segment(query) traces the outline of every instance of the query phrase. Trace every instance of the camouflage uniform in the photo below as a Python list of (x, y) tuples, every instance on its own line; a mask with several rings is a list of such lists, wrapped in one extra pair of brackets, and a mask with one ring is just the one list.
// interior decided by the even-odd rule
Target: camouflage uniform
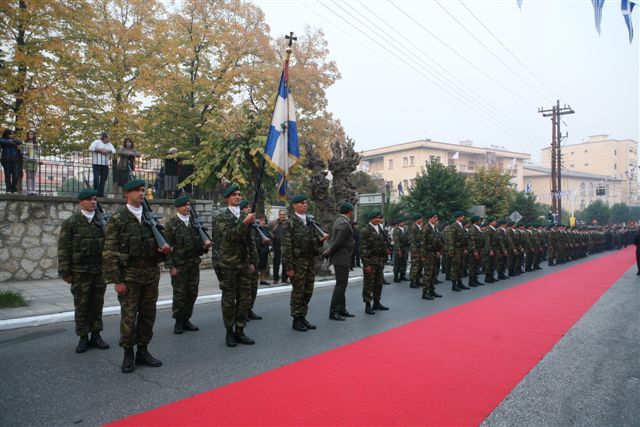
[(442, 251), (443, 245), (437, 228), (429, 223), (426, 223), (423, 228), (422, 235), (423, 239), (422, 252), (422, 257), (424, 265), (424, 276), (423, 291), (433, 294), (435, 291), (434, 285), (438, 275), (438, 267), (437, 263), (438, 253)]
[(58, 244), (58, 272), (61, 277), (73, 276), (70, 289), (74, 299), (76, 334), (80, 336), (86, 335), (90, 332), (95, 333), (103, 331), (102, 314), (106, 286), (102, 270), (102, 253), (104, 241), (104, 233), (102, 229), (96, 222), (95, 216), (90, 223), (81, 212), (77, 212), (63, 222), (60, 233)]
[[(377, 232), (371, 223), (367, 223), (361, 230), (361, 255), (363, 263), (363, 268), (370, 267), (371, 269), (370, 273), (364, 272), (363, 296), (363, 301), (369, 305), (371, 301), (380, 302), (383, 284), (383, 271), (384, 265), (387, 255), (387, 246), (382, 232)], [(412, 273), (413, 271), (413, 262), (420, 262), (420, 252), (418, 252), (415, 259), (412, 251)], [(416, 225), (415, 230), (419, 229)]]
[(103, 256), (103, 263), (107, 283), (124, 283), (128, 291), (123, 295), (117, 295), (121, 308), (120, 337), (120, 347), (131, 348), (135, 345), (145, 346), (151, 341), (156, 313), (156, 304), (158, 297), (158, 286), (160, 275), (159, 263), (163, 261), (164, 257), (158, 250), (158, 246), (150, 226), (143, 222), (139, 221), (125, 206), (108, 221)]
[(308, 310), (308, 305), (313, 295), (315, 276), (315, 259), (321, 252), (322, 243), (320, 234), (308, 220), (306, 224), (294, 213), (286, 222), (284, 227), (282, 245), (282, 258), (287, 270), (294, 270), (294, 275), (291, 279), (292, 288), (290, 310), (292, 318), (306, 317)]
[(464, 228), (461, 224), (455, 222), (450, 225), (447, 231), (446, 247), (446, 251), (450, 257), (451, 261), (451, 269), (450, 273), (451, 279), (454, 283), (462, 281), (464, 265), (463, 262), (465, 253), (467, 250), (467, 234)]
[(509, 247), (509, 243), (507, 234), (505, 228), (501, 227), (497, 231), (497, 236), (500, 241), (501, 249), (497, 254), (496, 259), (496, 270), (498, 274), (498, 279), (506, 279), (505, 271), (507, 263), (507, 258)]
[(408, 252), (410, 248), (410, 241), (408, 233), (404, 228), (398, 225), (393, 229), (394, 251), (394, 278), (397, 277), (398, 281), (405, 280), (408, 261)]
[[(484, 253), (485, 265), (484, 269), (485, 273), (485, 281), (490, 283), (495, 280), (494, 272), (495, 273), (498, 255), (502, 250), (502, 242), (498, 236), (498, 232), (493, 226), (488, 226), (485, 231), (485, 238)], [(493, 252), (493, 255), (490, 253)]]
[(165, 235), (167, 242), (174, 249), (166, 257), (165, 267), (170, 268), (175, 267), (178, 273), (176, 277), (171, 278), (173, 292), (172, 315), (175, 320), (186, 321), (190, 319), (193, 313), (193, 308), (198, 295), (200, 275), (199, 266), (201, 261), (200, 256), (207, 252), (203, 249), (204, 243), (196, 228), (191, 225), (187, 225), (176, 215), (168, 220), (165, 226)]
[[(238, 219), (227, 207), (216, 218), (212, 227), (214, 234), (213, 239), (214, 245), (213, 264), (220, 283), (222, 294), (221, 306), (224, 324), (227, 330), (236, 326), (241, 329), (246, 326), (248, 312), (251, 305), (251, 286), (254, 275), (250, 272), (250, 268), (257, 256), (255, 241), (251, 233), (249, 224), (243, 224), (246, 214), (241, 211)], [(253, 265), (257, 269), (257, 264)]]
[(478, 277), (479, 269), (482, 264), (482, 258), (484, 246), (484, 236), (482, 230), (476, 225), (472, 223), (469, 228), (468, 237), (468, 249), (470, 258), (469, 269), (469, 286), (478, 284)]
[(411, 258), (410, 278), (412, 286), (418, 287), (419, 285), (423, 269), (423, 264), (421, 255), (423, 242), (422, 235), (422, 227), (415, 223), (414, 223), (409, 231), (409, 238)]

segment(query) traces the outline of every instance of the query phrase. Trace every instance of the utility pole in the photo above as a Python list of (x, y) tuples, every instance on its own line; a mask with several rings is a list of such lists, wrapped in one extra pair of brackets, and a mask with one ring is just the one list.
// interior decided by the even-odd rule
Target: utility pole
[(562, 204), (561, 200), (562, 188), (561, 175), (562, 165), (561, 142), (561, 135), (560, 126), (561, 120), (560, 116), (568, 114), (573, 114), (576, 112), (566, 105), (561, 109), (558, 99), (556, 105), (549, 109), (543, 109), (541, 108), (537, 111), (545, 117), (551, 117), (552, 125), (551, 160), (551, 182), (552, 204), (552, 212), (557, 215), (557, 222), (561, 223)]

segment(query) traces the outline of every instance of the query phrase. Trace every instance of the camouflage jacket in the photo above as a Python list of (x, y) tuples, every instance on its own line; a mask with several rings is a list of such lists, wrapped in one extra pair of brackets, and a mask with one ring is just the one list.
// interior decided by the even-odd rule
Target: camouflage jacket
[[(248, 216), (244, 213), (240, 211), (240, 217), (236, 218), (234, 214), (227, 208), (216, 217), (212, 228), (214, 245), (213, 256), (213, 264), (214, 268), (240, 269), (245, 269), (257, 259), (257, 249), (255, 239), (252, 234), (250, 225), (241, 222)], [(254, 265), (255, 269), (259, 266)]]
[(469, 228), (468, 237), (468, 250), (471, 252), (476, 251), (482, 253), (485, 244), (483, 231), (478, 228), (472, 223)]
[(447, 230), (446, 251), (449, 252), (462, 252), (467, 249), (467, 234), (462, 226), (457, 223), (453, 223)]
[(186, 226), (182, 220), (176, 216), (168, 220), (165, 226), (165, 237), (168, 243), (172, 248), (172, 252), (166, 255), (165, 265), (167, 268), (176, 267), (187, 265), (200, 264), (200, 256), (207, 252), (203, 248), (204, 244), (196, 228), (191, 225)]
[(393, 229), (394, 250), (398, 251), (398, 250), (404, 253), (408, 252), (410, 246), (410, 242), (409, 235), (406, 229), (398, 226)]
[(108, 221), (103, 254), (103, 265), (107, 283), (125, 283), (125, 268), (141, 268), (156, 265), (164, 260), (164, 255), (158, 252), (158, 246), (150, 226), (144, 222), (140, 222), (125, 206), (111, 217)]
[(58, 274), (61, 276), (68, 276), (75, 272), (102, 273), (102, 254), (104, 242), (104, 234), (102, 229), (95, 221), (95, 216), (90, 224), (81, 212), (77, 212), (63, 222), (60, 232), (58, 243)]
[(422, 233), (422, 238), (423, 242), (421, 247), (422, 251), (421, 253), (422, 257), (426, 257), (428, 253), (433, 253), (440, 252), (443, 247), (443, 243), (438, 231), (437, 228), (432, 227), (428, 222), (423, 228)]
[(503, 247), (502, 242), (498, 235), (498, 231), (490, 226), (487, 226), (485, 233), (485, 244), (484, 248), (486, 253), (489, 253), (490, 251), (499, 252), (503, 251)]
[(422, 230), (424, 229), (424, 225), (420, 226), (414, 223), (409, 232), (410, 251), (420, 253), (422, 250), (423, 243), (423, 239)]
[(361, 247), (360, 245), (361, 258), (364, 265), (382, 264), (387, 256), (387, 245), (384, 236), (382, 232), (378, 233), (369, 222), (361, 228)]
[(281, 248), (282, 260), (287, 269), (293, 268), (300, 263), (307, 263), (312, 260), (321, 253), (322, 243), (320, 240), (321, 235), (308, 220), (306, 225), (294, 214), (289, 217), (285, 223)]

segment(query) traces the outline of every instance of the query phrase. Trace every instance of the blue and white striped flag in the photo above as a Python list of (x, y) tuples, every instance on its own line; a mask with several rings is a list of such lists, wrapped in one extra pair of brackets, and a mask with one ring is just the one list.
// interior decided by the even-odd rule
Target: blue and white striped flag
[(523, 0), (516, 0), (517, 2), (518, 7), (521, 9), (522, 1)]
[(602, 13), (603, 5), (605, 0), (592, 0), (592, 2), (594, 9), (595, 23), (596, 29), (599, 34), (601, 33), (601, 27)]
[(524, 194), (528, 194), (532, 192), (532, 182), (529, 180), (525, 188)]
[(632, 43), (633, 37), (633, 30), (632, 19), (631, 14), (635, 5), (635, 2), (630, 0), (621, 0), (621, 11), (628, 29), (629, 35), (629, 42)]
[(298, 161), (300, 157), (300, 150), (298, 142), (295, 103), (289, 91), (288, 80), (288, 60), (286, 60), (282, 74), (272, 120), (267, 139), (265, 150), (265, 155), (272, 165), (278, 172), (278, 188), (280, 197), (285, 197), (287, 188), (287, 178), (290, 170)]

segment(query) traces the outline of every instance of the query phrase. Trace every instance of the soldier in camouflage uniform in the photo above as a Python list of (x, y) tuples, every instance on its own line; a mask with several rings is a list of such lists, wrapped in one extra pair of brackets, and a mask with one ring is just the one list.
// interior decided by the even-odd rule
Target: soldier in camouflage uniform
[(501, 243), (502, 251), (497, 254), (496, 262), (497, 280), (505, 280), (508, 278), (505, 274), (505, 271), (507, 263), (509, 247), (509, 243), (508, 238), (506, 231), (506, 227), (507, 221), (503, 219), (498, 221), (497, 235)]
[(484, 269), (485, 273), (485, 283), (495, 283), (496, 279), (494, 275), (496, 268), (498, 254), (502, 251), (502, 244), (500, 239), (497, 234), (498, 233), (496, 229), (497, 221), (492, 218), (488, 218), (488, 225), (486, 228), (484, 236), (485, 237), (484, 254), (485, 265)]
[(408, 261), (408, 255), (410, 247), (410, 242), (408, 233), (405, 227), (405, 218), (400, 218), (396, 226), (394, 227), (392, 236), (394, 241), (394, 282), (398, 283), (399, 282), (406, 281), (406, 273)]
[(322, 243), (329, 238), (328, 234), (321, 235), (319, 231), (313, 226), (307, 216), (307, 196), (303, 194), (295, 195), (291, 200), (294, 212), (287, 221), (283, 232), (282, 251), (283, 262), (287, 269), (287, 274), (291, 281), (292, 289), (290, 304), (292, 320), (292, 329), (304, 332), (310, 329), (316, 329), (316, 326), (307, 320), (308, 306), (313, 294), (315, 277), (315, 261), (317, 256), (321, 254)]
[(469, 269), (469, 286), (472, 287), (482, 286), (485, 284), (478, 280), (478, 274), (480, 267), (482, 264), (482, 258), (485, 242), (483, 232), (480, 227), (481, 217), (475, 215), (470, 218), (471, 225), (468, 231), (468, 251), (470, 256)]
[(422, 235), (423, 215), (420, 213), (414, 213), (413, 218), (414, 222), (409, 231), (409, 237), (411, 258), (410, 281), (410, 288), (419, 288), (421, 285), (420, 280), (423, 270), (422, 255), (421, 257), (423, 240)]
[(255, 221), (255, 213), (246, 214), (240, 210), (241, 193), (237, 184), (233, 183), (226, 188), (223, 194), (228, 207), (221, 212), (215, 219), (213, 228), (214, 236), (213, 265), (220, 283), (222, 293), (221, 306), (226, 333), (225, 340), (227, 346), (234, 347), (239, 343), (251, 345), (256, 342), (244, 333), (247, 321), (247, 315), (251, 305), (251, 286), (257, 266), (253, 263), (257, 256), (256, 245), (251, 233), (251, 226)]
[[(258, 225), (254, 223), (251, 227), (251, 236), (255, 243), (256, 247), (255, 257), (252, 259), (252, 263), (256, 266), (256, 270), (251, 275), (251, 301), (249, 310), (247, 314), (247, 320), (261, 320), (262, 316), (257, 315), (253, 310), (253, 307), (257, 298), (258, 284), (260, 280), (259, 264), (260, 260), (260, 251), (265, 244), (268, 247), (272, 240), (268, 238), (263, 241), (263, 239), (257, 229)], [(243, 199), (240, 203), (240, 208), (243, 213), (247, 214), (251, 213), (251, 207), (248, 200)], [(271, 233), (266, 229), (262, 229), (263, 233)]]
[(458, 292), (465, 289), (470, 289), (462, 283), (464, 264), (464, 257), (467, 253), (467, 234), (462, 224), (465, 214), (461, 211), (457, 211), (453, 213), (456, 220), (448, 229), (447, 234), (446, 245), (445, 249), (451, 260), (451, 272), (452, 290)]
[(425, 215), (427, 222), (424, 226), (422, 233), (423, 242), (422, 247), (422, 258), (424, 266), (424, 279), (422, 299), (432, 300), (436, 297), (442, 297), (435, 290), (435, 285), (438, 272), (438, 267), (437, 260), (443, 248), (441, 239), (437, 228), (438, 218), (436, 212), (430, 212)]
[(203, 241), (195, 227), (191, 224), (190, 211), (190, 200), (188, 196), (181, 196), (173, 201), (176, 208), (176, 215), (168, 220), (165, 226), (165, 235), (167, 242), (174, 249), (166, 256), (165, 267), (169, 269), (173, 291), (172, 315), (175, 320), (174, 333), (181, 334), (184, 330), (191, 331), (196, 331), (200, 329), (190, 322), (198, 292), (200, 276), (199, 265), (201, 261), (200, 256), (206, 253), (213, 243), (209, 240)]
[[(104, 239), (104, 232), (95, 215), (97, 203), (96, 191), (92, 189), (84, 189), (78, 195), (80, 212), (75, 213), (64, 221), (61, 228), (58, 244), (58, 272), (65, 282), (71, 285), (70, 289), (74, 299), (76, 335), (80, 337), (76, 350), (77, 353), (84, 353), (90, 345), (102, 349), (108, 349), (109, 345), (105, 343), (100, 334), (103, 328), (102, 317), (102, 311), (106, 286), (102, 270), (102, 254)], [(87, 336), (91, 331), (91, 339)]]
[(123, 373), (131, 373), (134, 369), (133, 347), (137, 344), (137, 352), (135, 356), (135, 363), (155, 367), (162, 366), (161, 361), (156, 359), (148, 352), (147, 347), (153, 336), (153, 326), (155, 321), (160, 271), (158, 264), (164, 260), (164, 255), (172, 251), (168, 243), (159, 248), (151, 228), (142, 218), (145, 189), (145, 180), (136, 179), (126, 183), (123, 188), (127, 203), (126, 207), (119, 210), (108, 222), (103, 255), (103, 264), (107, 283), (114, 283), (121, 307), (120, 338), (119, 344), (124, 350), (124, 357), (121, 369)]
[[(388, 249), (382, 232), (379, 225), (382, 221), (382, 211), (375, 209), (368, 214), (368, 223), (361, 229), (361, 254), (363, 265), (364, 280), (363, 287), (363, 300), (365, 304), (365, 312), (368, 314), (375, 314), (375, 310), (388, 310), (389, 308), (381, 304), (381, 297), (383, 282), (383, 270), (385, 261), (388, 254)], [(418, 253), (416, 261), (420, 259), (420, 253)], [(414, 259), (412, 254), (412, 264)], [(373, 306), (371, 303), (373, 299)]]

